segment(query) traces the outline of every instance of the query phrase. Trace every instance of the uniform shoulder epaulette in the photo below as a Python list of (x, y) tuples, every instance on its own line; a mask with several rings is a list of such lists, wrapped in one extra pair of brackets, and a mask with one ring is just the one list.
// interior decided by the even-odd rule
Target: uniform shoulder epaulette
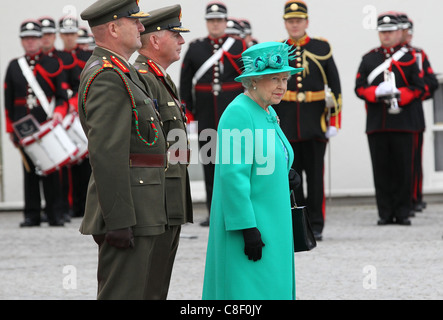
[(147, 62), (148, 66), (152, 69), (156, 76), (163, 77), (164, 77), (164, 75), (160, 69), (158, 67), (152, 60), (148, 59)]
[(130, 72), (129, 71), (129, 70), (118, 58), (113, 55), (111, 55), (110, 58), (113, 63), (121, 70), (126, 73)]
[(317, 36), (318, 37), (314, 37), (312, 38), (320, 41), (327, 42), (328, 44), (328, 40), (325, 38)]
[(111, 62), (105, 59), (103, 59), (102, 62), (102, 68), (114, 68), (114, 67)]

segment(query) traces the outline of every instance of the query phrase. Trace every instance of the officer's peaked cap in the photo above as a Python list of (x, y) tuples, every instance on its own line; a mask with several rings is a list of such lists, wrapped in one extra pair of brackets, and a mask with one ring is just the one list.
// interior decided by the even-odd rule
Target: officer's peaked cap
[(141, 12), (139, 6), (138, 7), (139, 0), (98, 0), (90, 6), (84, 10), (81, 14), (81, 19), (88, 21), (89, 26), (92, 27), (96, 26), (125, 17), (130, 18), (142, 18), (150, 15), (147, 13)]
[(285, 3), (283, 19), (284, 17), (285, 21), (286, 19), (295, 18), (308, 18), (308, 10), (307, 6), (305, 2), (301, 0), (290, 0)]
[(141, 23), (145, 26), (145, 31), (140, 34), (144, 34), (156, 31), (165, 30), (169, 30), (175, 32), (189, 32), (190, 30), (186, 28), (182, 27), (181, 18), (181, 6), (178, 4), (174, 5), (165, 7), (150, 11), (149, 13), (149, 17), (140, 19)]
[(227, 19), (228, 16), (227, 9), (226, 5), (222, 2), (218, 1), (214, 1), (207, 4), (205, 18), (206, 20), (211, 19), (215, 19), (219, 18), (223, 19)]
[(41, 37), (42, 35), (41, 26), (39, 21), (35, 20), (26, 20), (21, 24), (20, 28), (20, 32), (19, 34), (20, 38), (27, 37)]
[(56, 33), (57, 31), (56, 25), (54, 19), (53, 19), (50, 17), (42, 17), (38, 19), (41, 25), (41, 30), (43, 34), (50, 33)]

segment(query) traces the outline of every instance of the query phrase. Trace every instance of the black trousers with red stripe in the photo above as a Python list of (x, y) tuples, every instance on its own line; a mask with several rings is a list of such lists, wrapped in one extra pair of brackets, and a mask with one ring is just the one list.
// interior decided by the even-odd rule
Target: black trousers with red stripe
[(323, 230), (325, 222), (325, 204), (324, 181), (324, 158), (327, 142), (313, 139), (296, 142), (291, 141), (291, 145), (293, 149), (294, 153), (293, 169), (302, 177), (303, 171), (306, 176), (307, 192), (305, 197), (304, 191), (303, 178), (301, 185), (295, 192), (297, 205), (301, 206), (305, 206), (308, 208), (309, 218), (313, 231), (321, 233)]
[(368, 139), (371, 156), (373, 172), (373, 175), (379, 218), (389, 221), (402, 220), (408, 218), (411, 208), (411, 195), (413, 164), (413, 133), (401, 132), (378, 132), (376, 133), (368, 134)]
[(414, 134), (414, 139), (413, 168), (414, 168), (412, 180), (413, 185), (412, 188), (412, 199), (413, 205), (420, 204), (423, 202), (422, 186), (423, 178), (422, 154), (423, 150), (423, 131)]

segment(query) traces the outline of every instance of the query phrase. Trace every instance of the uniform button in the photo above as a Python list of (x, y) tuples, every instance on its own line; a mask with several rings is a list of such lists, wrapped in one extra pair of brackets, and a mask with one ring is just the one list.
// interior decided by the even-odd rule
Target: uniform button
[(302, 47), (298, 46), (297, 45), (296, 50), (300, 51), (298, 50), (301, 50), (301, 48)]
[(173, 120), (177, 120), (176, 115), (175, 117), (174, 115)]
[(215, 78), (213, 82), (215, 83), (219, 83), (219, 79), (216, 78), (216, 80)]
[(150, 120), (153, 121), (154, 121), (154, 118), (152, 116)]
[(296, 66), (298, 68), (299, 68), (303, 65), (301, 63), (297, 63)]
[(295, 59), (299, 62), (303, 60), (301, 59), (303, 58), (299, 57)]
[(219, 73), (217, 72), (215, 72), (214, 75), (214, 77), (219, 77)]
[(302, 88), (303, 84), (302, 86), (302, 83), (298, 83), (297, 86), (298, 88)]
[(298, 56), (300, 56), (301, 52), (300, 51), (296, 51), (295, 54)]
[(140, 180), (139, 183), (142, 184), (145, 182), (142, 180)]
[(298, 76), (297, 78), (297, 82), (298, 80), (299, 82), (303, 80), (304, 79), (300, 76)]

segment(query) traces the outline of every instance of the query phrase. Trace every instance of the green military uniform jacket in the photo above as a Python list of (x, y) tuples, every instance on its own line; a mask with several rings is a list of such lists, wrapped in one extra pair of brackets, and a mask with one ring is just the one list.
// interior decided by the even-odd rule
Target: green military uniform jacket
[(149, 58), (139, 55), (134, 64), (134, 66), (144, 78), (153, 94), (153, 97), (157, 104), (167, 139), (170, 146), (169, 151), (170, 162), (166, 174), (166, 207), (170, 225), (178, 225), (193, 221), (192, 202), (191, 198), (190, 181), (187, 166), (189, 162), (189, 143), (186, 128), (186, 117), (180, 101), (178, 91), (174, 83), (167, 73), (162, 68)]
[(103, 234), (109, 231), (132, 226), (135, 236), (160, 234), (164, 232), (167, 219), (165, 208), (164, 180), (167, 163), (166, 150), (166, 141), (161, 123), (146, 85), (133, 66), (112, 52), (98, 46), (86, 64), (80, 78), (79, 97), (79, 114), (82, 126), (88, 138), (88, 147), (92, 172), (89, 184), (84, 218), (79, 231), (84, 234)]

